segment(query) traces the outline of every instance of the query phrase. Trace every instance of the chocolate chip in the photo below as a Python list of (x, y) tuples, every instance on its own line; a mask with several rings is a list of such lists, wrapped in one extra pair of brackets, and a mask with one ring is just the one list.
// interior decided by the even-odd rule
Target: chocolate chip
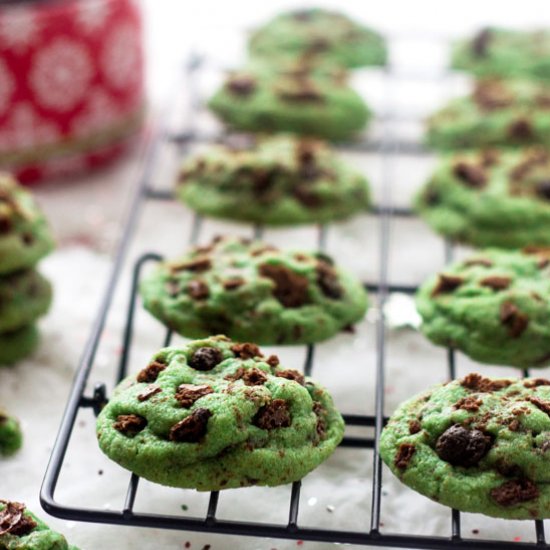
[(431, 296), (434, 297), (440, 295), (438, 294), (450, 293), (457, 289), (464, 282), (463, 278), (459, 276), (443, 274), (439, 274), (437, 283), (432, 291)]
[(340, 299), (343, 295), (343, 289), (338, 279), (338, 275), (335, 269), (330, 265), (324, 262), (319, 261), (316, 267), (317, 276), (316, 281), (325, 296), (332, 299)]
[(511, 385), (511, 381), (503, 379), (491, 380), (493, 379), (486, 378), (477, 373), (470, 373), (460, 381), (461, 386), (462, 386), (473, 391), (484, 393), (498, 391)]
[(169, 434), (169, 440), (176, 442), (182, 442), (195, 443), (201, 440), (207, 432), (207, 426), (209, 418), (214, 414), (210, 410), (203, 408), (198, 408), (190, 415), (171, 427)]
[(416, 451), (416, 447), (412, 444), (406, 443), (402, 443), (399, 447), (394, 460), (394, 464), (397, 468), (401, 469), (405, 469), (408, 467), (409, 463), (413, 456)]
[(504, 290), (510, 285), (511, 281), (510, 277), (500, 276), (490, 276), (481, 280), (480, 283), (483, 286), (489, 287), (496, 291)]
[(540, 398), (535, 396), (532, 396), (527, 398), (528, 402), (529, 401), (543, 412), (547, 414), (548, 415), (550, 415), (550, 401), (546, 401)]
[(137, 396), (138, 401), (142, 402), (147, 400), (154, 395), (161, 392), (162, 390), (159, 386), (151, 385), (144, 389), (144, 391)]
[(21, 237), (24, 244), (28, 246), (32, 245), (33, 244), (35, 239), (33, 235), (30, 233), (23, 233)]
[(509, 336), (513, 338), (518, 338), (526, 329), (529, 323), (529, 320), (526, 314), (522, 313), (517, 307), (517, 306), (507, 301), (501, 304), (500, 311), (500, 317), (501, 323), (507, 327)]
[(281, 99), (288, 102), (311, 103), (318, 103), (324, 100), (322, 93), (316, 87), (313, 82), (303, 79), (293, 79), (276, 90), (277, 96)]
[(118, 415), (116, 421), (113, 425), (114, 428), (125, 435), (134, 436), (145, 428), (147, 424), (147, 420), (143, 417), (138, 415), (132, 414), (127, 415)]
[(421, 431), (421, 423), (417, 420), (410, 420), (408, 424), (409, 428), (409, 432), (412, 436), (413, 435)]
[(480, 109), (488, 111), (500, 109), (510, 106), (514, 101), (514, 96), (510, 89), (500, 81), (496, 80), (485, 80), (477, 83), (473, 93), (473, 99)]
[(278, 357), (275, 355), (271, 355), (267, 358), (266, 363), (268, 364), (273, 368), (279, 365), (280, 362)]
[(171, 271), (175, 272), (182, 271), (203, 272), (209, 270), (212, 266), (210, 257), (202, 255), (192, 259), (179, 262), (171, 263), (170, 266)]
[(496, 165), (499, 161), (500, 155), (498, 151), (493, 149), (483, 150), (480, 154), (480, 161), (483, 167), (488, 168)]
[(477, 465), (482, 458), (487, 454), (492, 445), (492, 438), (481, 431), (476, 429), (469, 430), (457, 424), (452, 426), (440, 435), (436, 443), (436, 452), (441, 459), (455, 466), (462, 466), (467, 467)]
[(0, 217), (0, 234), (5, 234), (10, 232), (12, 228), (12, 222), (10, 217)]
[(254, 425), (262, 429), (269, 430), (288, 427), (291, 425), (291, 418), (287, 402), (282, 399), (274, 399), (266, 405), (260, 408), (253, 420)]
[(490, 29), (485, 28), (475, 35), (472, 41), (471, 46), (472, 53), (477, 57), (483, 57), (487, 56), (489, 45), (492, 39), (493, 35)]
[(297, 308), (309, 303), (308, 287), (309, 283), (308, 279), (304, 276), (298, 274), (283, 265), (263, 264), (258, 267), (259, 274), (273, 281), (275, 285), (273, 292), (274, 297), (284, 306), (288, 308)]
[(250, 176), (252, 180), (252, 191), (260, 197), (269, 193), (275, 185), (277, 177), (281, 174), (281, 170), (277, 168), (271, 168), (273, 169), (258, 170), (251, 172)]
[(231, 351), (235, 352), (236, 357), (243, 359), (250, 359), (256, 357), (264, 357), (260, 349), (256, 344), (250, 343), (238, 343), (231, 346)]
[(303, 205), (309, 208), (317, 208), (321, 206), (323, 201), (314, 191), (304, 186), (297, 185), (293, 188), (292, 193), (295, 198)]
[(313, 404), (313, 411), (317, 417), (316, 432), (317, 436), (322, 440), (326, 437), (327, 422), (326, 421), (326, 410), (320, 402), (315, 401)]
[(427, 188), (423, 195), (424, 202), (429, 206), (435, 206), (439, 204), (441, 200), (440, 194), (434, 189), (430, 187), (428, 188)]
[(197, 300), (202, 300), (208, 298), (210, 293), (208, 285), (204, 281), (196, 279), (197, 280), (192, 280), (188, 283), (187, 288), (187, 292), (190, 297)]
[(165, 364), (157, 360), (153, 360), (150, 364), (139, 372), (137, 376), (137, 381), (141, 383), (150, 383), (155, 382), (160, 372), (167, 368)]
[(0, 502), (5, 507), (0, 512), (0, 536), (8, 534), (19, 537), (27, 535), (35, 528), (37, 527), (37, 523), (29, 515), (25, 515), (25, 505), (21, 503), (2, 500)]
[(482, 404), (482, 400), (474, 396), (467, 396), (460, 399), (454, 406), (457, 409), (462, 409), (467, 411), (472, 412), (478, 411)]
[(520, 428), (520, 422), (516, 419), (514, 419), (509, 422), (508, 427), (510, 431), (517, 432)]
[(226, 84), (226, 88), (234, 95), (245, 97), (249, 96), (255, 91), (256, 87), (256, 83), (255, 79), (251, 76), (247, 75), (236, 75), (229, 78)]
[(483, 168), (475, 164), (459, 161), (453, 167), (453, 174), (469, 187), (477, 189), (484, 187), (487, 182), (487, 177)]
[(548, 180), (543, 180), (536, 183), (535, 190), (536, 194), (541, 198), (546, 200), (550, 200), (550, 180), (546, 179)]
[(223, 354), (219, 349), (212, 347), (199, 347), (193, 354), (189, 362), (189, 366), (200, 371), (207, 371), (211, 370), (219, 364), (223, 359)]
[(266, 373), (260, 369), (254, 367), (249, 369), (246, 369), (242, 367), (239, 367), (234, 374), (226, 376), (226, 379), (233, 380), (237, 380), (241, 379), (246, 386), (252, 386), (263, 385), (269, 379)]
[(535, 379), (529, 379), (525, 380), (523, 384), (525, 388), (535, 388), (541, 386), (550, 386), (550, 380), (545, 379), (541, 378), (537, 378)]
[(498, 487), (491, 490), (490, 494), (493, 500), (498, 504), (505, 507), (511, 506), (536, 499), (539, 495), (539, 491), (536, 485), (531, 481), (527, 479), (518, 479), (509, 481)]
[(206, 385), (180, 384), (177, 389), (175, 396), (176, 399), (183, 408), (189, 408), (199, 399), (206, 395), (211, 394), (214, 390), (210, 386)]
[(511, 138), (518, 140), (525, 140), (530, 139), (534, 137), (534, 130), (531, 121), (525, 118), (521, 118), (514, 121), (508, 126), (508, 133)]
[(222, 283), (225, 290), (233, 290), (238, 288), (245, 284), (246, 281), (241, 277), (237, 277), (230, 279), (226, 280)]
[(278, 371), (276, 374), (277, 377), (286, 378), (284, 379), (292, 380), (298, 383), (303, 386), (305, 385), (305, 378), (303, 374), (296, 370), (292, 369), (285, 369), (287, 370)]
[(324, 52), (329, 48), (331, 44), (329, 40), (324, 37), (319, 36), (314, 38), (313, 38), (308, 46), (307, 51), (310, 53), (320, 53)]

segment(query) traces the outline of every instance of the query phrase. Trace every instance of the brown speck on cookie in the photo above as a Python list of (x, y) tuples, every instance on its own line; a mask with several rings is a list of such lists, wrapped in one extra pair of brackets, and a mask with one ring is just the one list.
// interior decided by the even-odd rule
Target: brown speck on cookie
[(265, 362), (273, 368), (279, 365), (280, 362), (278, 356), (274, 355), (270, 355)]
[(398, 468), (403, 470), (406, 469), (416, 450), (415, 445), (407, 443), (402, 443), (399, 447), (394, 460), (394, 465)]
[(480, 152), (480, 161), (482, 166), (486, 168), (494, 166), (498, 164), (500, 157), (500, 155), (498, 151), (494, 149), (486, 149)]
[(457, 289), (464, 281), (462, 277), (453, 275), (443, 274), (439, 274), (437, 283), (432, 291), (431, 296), (434, 297), (438, 296), (440, 294), (450, 293)]
[(472, 412), (478, 411), (480, 407), (483, 403), (481, 399), (477, 397), (473, 396), (467, 396), (460, 399), (454, 406), (457, 409), (462, 409), (467, 411)]
[(474, 37), (471, 43), (471, 50), (475, 57), (486, 57), (487, 55), (489, 46), (492, 39), (493, 35), (490, 29), (486, 28), (478, 32)]
[(263, 385), (269, 379), (266, 373), (260, 369), (254, 367), (249, 369), (247, 369), (240, 367), (231, 375), (227, 375), (224, 379), (231, 380), (242, 380), (246, 386), (252, 386)]
[(24, 244), (28, 246), (32, 245), (34, 242), (34, 236), (30, 233), (23, 233), (21, 237)]
[(0, 234), (5, 234), (10, 232), (12, 228), (12, 222), (10, 217), (0, 217)]
[(436, 452), (441, 459), (455, 466), (462, 466), (467, 467), (477, 465), (482, 458), (486, 455), (492, 445), (492, 441), (491, 437), (476, 429), (469, 430), (460, 425), (455, 424), (440, 435), (436, 443)]
[(262, 245), (261, 247), (257, 248), (256, 248), (250, 252), (251, 256), (256, 257), (268, 252), (278, 252), (278, 248), (274, 246), (270, 245)]
[(0, 500), (0, 503), (4, 504), (4, 509), (0, 513), (0, 536), (7, 534), (20, 537), (27, 535), (35, 528), (37, 527), (37, 523), (29, 516), (24, 514), (26, 508), (24, 504), (17, 502), (12, 502), (4, 500)]
[(260, 275), (272, 280), (275, 284), (273, 291), (274, 297), (284, 306), (288, 308), (294, 308), (303, 306), (309, 302), (308, 287), (309, 282), (306, 277), (298, 274), (283, 265), (265, 264), (261, 264), (258, 269)]
[(219, 364), (223, 359), (223, 354), (219, 349), (212, 347), (201, 347), (195, 350), (189, 362), (189, 366), (200, 371), (207, 371), (211, 370)]
[(139, 394), (138, 394), (137, 398), (139, 402), (145, 401), (149, 399), (156, 394), (161, 392), (162, 391), (161, 387), (154, 385), (149, 385)]
[(198, 408), (188, 416), (171, 427), (169, 434), (169, 440), (176, 442), (182, 442), (195, 443), (201, 440), (207, 432), (207, 427), (208, 421), (212, 414), (210, 410), (203, 408)]
[(507, 301), (502, 303), (500, 310), (500, 322), (507, 327), (509, 336), (513, 338), (518, 338), (526, 329), (529, 323), (529, 320), (526, 314), (522, 313), (513, 303)]
[(534, 130), (531, 121), (525, 118), (521, 118), (516, 120), (509, 125), (507, 130), (508, 134), (512, 139), (521, 140), (526, 140), (534, 137)]
[(134, 436), (145, 428), (147, 424), (147, 420), (143, 417), (138, 415), (132, 414), (126, 415), (119, 415), (113, 425), (114, 428), (125, 435)]
[(549, 380), (542, 378), (537, 378), (535, 379), (529, 379), (525, 380), (523, 384), (525, 388), (535, 388), (541, 386), (550, 386), (550, 380)]
[(238, 343), (231, 346), (231, 350), (238, 358), (243, 359), (251, 359), (255, 357), (264, 357), (260, 349), (256, 344), (250, 343)]
[(327, 426), (325, 416), (326, 418), (326, 410), (320, 402), (315, 401), (313, 404), (313, 411), (317, 417), (316, 432), (319, 439), (323, 440), (326, 435), (326, 430)]
[(511, 278), (504, 276), (490, 276), (486, 277), (480, 281), (481, 286), (488, 287), (496, 291), (504, 290), (504, 289), (508, 288), (511, 282)]
[(292, 191), (293, 196), (303, 205), (309, 208), (316, 208), (322, 205), (322, 199), (312, 190), (304, 186), (295, 186)]
[(501, 81), (495, 80), (482, 80), (477, 83), (472, 96), (474, 101), (482, 111), (490, 111), (505, 108), (511, 105), (514, 101), (514, 97), (511, 91)]
[(175, 262), (170, 264), (170, 268), (172, 272), (185, 271), (199, 272), (203, 272), (209, 270), (212, 266), (211, 259), (207, 256), (202, 255), (192, 259), (179, 262)]
[(510, 177), (514, 180), (522, 180), (532, 169), (538, 165), (545, 164), (550, 158), (546, 150), (538, 147), (529, 148), (518, 164), (510, 171)]
[(489, 268), (493, 266), (493, 262), (491, 260), (483, 258), (476, 258), (468, 260), (464, 261), (464, 266), (470, 267), (475, 266), (480, 266)]
[(456, 177), (461, 180), (461, 182), (472, 188), (477, 189), (484, 187), (487, 182), (487, 178), (484, 170), (481, 166), (463, 161), (458, 161), (453, 167), (453, 172)]
[(441, 201), (441, 198), (439, 193), (434, 189), (430, 187), (428, 187), (423, 194), (423, 199), (427, 206), (434, 206), (438, 205)]
[(229, 78), (226, 83), (226, 88), (234, 95), (242, 97), (246, 97), (250, 95), (255, 91), (256, 87), (256, 83), (255, 79), (251, 76), (247, 75), (234, 75)]
[(137, 376), (137, 382), (144, 383), (150, 383), (155, 382), (158, 376), (166, 367), (166, 365), (158, 360), (153, 360), (150, 364), (139, 372)]
[(517, 432), (520, 428), (520, 424), (519, 420), (515, 419), (513, 419), (509, 422), (508, 426), (509, 430), (515, 432)]
[(536, 183), (535, 188), (535, 192), (538, 197), (546, 200), (550, 200), (550, 179), (546, 179), (540, 181)]
[(181, 290), (179, 282), (175, 280), (171, 279), (170, 278), (167, 282), (166, 280), (165, 287), (166, 291), (170, 297), (174, 298), (178, 296)]
[(550, 415), (550, 401), (546, 401), (538, 397), (534, 396), (527, 397), (528, 402), (529, 401), (543, 412), (547, 414), (548, 415)]
[(190, 408), (198, 399), (214, 392), (210, 386), (206, 385), (181, 384), (177, 389), (175, 396), (176, 399), (183, 408)]
[(224, 281), (223, 284), (224, 289), (229, 290), (233, 290), (238, 288), (245, 284), (246, 281), (241, 277), (235, 277), (231, 279), (229, 279)]
[(421, 431), (421, 423), (417, 420), (410, 420), (408, 424), (409, 428), (409, 432), (412, 436), (413, 435)]
[(338, 275), (333, 266), (323, 261), (319, 261), (316, 267), (317, 276), (316, 280), (324, 295), (332, 299), (338, 299), (342, 297), (343, 293), (343, 289), (338, 279)]
[(253, 420), (254, 425), (262, 429), (269, 430), (288, 427), (291, 425), (291, 418), (287, 402), (282, 399), (274, 399), (266, 405), (260, 408)]
[(490, 494), (493, 500), (498, 504), (505, 507), (511, 506), (536, 499), (539, 495), (538, 487), (531, 481), (527, 479), (510, 480), (498, 487), (491, 490)]
[(208, 285), (204, 281), (197, 279), (190, 281), (187, 286), (187, 294), (192, 298), (196, 300), (202, 300), (208, 298), (210, 293)]
[(287, 370), (278, 371), (276, 374), (277, 377), (286, 378), (284, 379), (292, 380), (298, 383), (303, 386), (305, 385), (305, 378), (303, 374), (296, 370), (292, 369), (285, 369)]
[(485, 393), (488, 392), (498, 391), (511, 385), (511, 381), (502, 379), (498, 380), (493, 380), (484, 377), (477, 373), (470, 373), (461, 380), (460, 385), (473, 391)]
[(314, 83), (306, 79), (291, 79), (282, 86), (277, 88), (276, 92), (278, 97), (285, 101), (294, 102), (315, 103), (322, 102), (324, 98), (321, 92), (317, 88)]

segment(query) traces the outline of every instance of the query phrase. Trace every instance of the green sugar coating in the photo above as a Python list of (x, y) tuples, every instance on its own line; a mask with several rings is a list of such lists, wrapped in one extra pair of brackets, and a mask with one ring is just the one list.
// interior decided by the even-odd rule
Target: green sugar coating
[(447, 150), (493, 146), (502, 146), (515, 147), (536, 144), (550, 145), (550, 84), (540, 81), (498, 80), (479, 81), (470, 96), (454, 99), (447, 105), (433, 115), (427, 122), (427, 144), (436, 149)]
[(17, 419), (8, 415), (5, 411), (0, 408), (0, 456), (9, 456), (13, 454), (21, 448), (23, 436)]
[(19, 271), (0, 277), (0, 333), (11, 332), (28, 325), (47, 312), (51, 304), (52, 290), (50, 283), (34, 269)]
[(249, 41), (249, 52), (252, 57), (262, 59), (272, 64), (277, 63), (282, 59), (306, 56), (315, 60), (319, 63), (331, 63), (351, 68), (372, 65), (385, 65), (387, 58), (387, 51), (383, 37), (376, 32), (355, 22), (343, 14), (317, 8), (312, 8), (280, 14), (252, 34)]
[(265, 357), (255, 344), (236, 344), (221, 335), (209, 339), (194, 341), (180, 348), (173, 347), (160, 350), (137, 376), (131, 376), (120, 384), (98, 418), (97, 431), (100, 448), (105, 454), (125, 468), (148, 480), (170, 486), (210, 491), (256, 485), (276, 486), (299, 480), (329, 457), (343, 438), (344, 422), (327, 391), (297, 371), (281, 367), (276, 356)]
[(0, 333), (0, 365), (11, 365), (31, 354), (37, 348), (39, 341), (39, 333), (36, 325), (29, 325), (10, 332)]
[(420, 287), (416, 301), (418, 310), (423, 319), (421, 331), (436, 344), (461, 350), (476, 361), (520, 367), (538, 367), (550, 364), (550, 266), (548, 250), (532, 250), (520, 252), (489, 249), (480, 251), (470, 258), (450, 265), (441, 273), (431, 278)]
[(331, 77), (312, 72), (308, 74), (289, 71), (269, 71), (250, 68), (230, 74), (225, 82), (209, 101), (209, 106), (216, 115), (231, 127), (238, 130), (256, 132), (287, 132), (318, 137), (334, 141), (348, 140), (364, 128), (371, 116), (370, 111), (363, 100), (347, 83), (346, 78), (341, 75)]
[(64, 536), (51, 530), (48, 526), (31, 512), (26, 509), (24, 504), (0, 500), (0, 550), (78, 550), (76, 547), (68, 544)]
[(187, 160), (181, 169), (177, 191), (181, 200), (197, 211), (204, 215), (268, 225), (285, 225), (307, 223), (323, 223), (347, 218), (357, 213), (368, 209), (370, 202), (369, 186), (363, 175), (332, 152), (323, 142), (290, 136), (280, 136), (256, 138), (248, 135), (233, 136), (223, 144), (213, 146)]
[(194, 248), (180, 260), (161, 264), (141, 282), (140, 292), (146, 309), (170, 328), (187, 338), (198, 338), (223, 333), (236, 340), (251, 341), (266, 345), (314, 343), (328, 338), (364, 317), (367, 305), (367, 296), (360, 281), (332, 265), (330, 258), (311, 254), (286, 252), (260, 242), (230, 237), (216, 238), (210, 245)]
[(505, 248), (516, 248), (531, 245), (550, 245), (550, 155), (547, 150), (534, 147), (516, 151), (507, 150), (478, 152), (466, 152), (444, 158), (427, 184), (416, 197), (416, 210), (435, 231), (456, 241), (479, 246), (493, 246)]
[(489, 516), (512, 519), (540, 519), (550, 517), (550, 381), (543, 379), (489, 379), (477, 374), (470, 374), (463, 379), (436, 386), (412, 398), (401, 405), (392, 416), (381, 434), (380, 453), (383, 460), (403, 483), (422, 494), (442, 504), (467, 512), (483, 513)]
[(54, 243), (47, 221), (30, 193), (18, 185), (12, 177), (4, 173), (0, 173), (0, 274), (10, 273), (16, 270), (28, 268), (36, 264), (39, 260), (53, 249)]
[(550, 31), (544, 30), (526, 32), (493, 27), (483, 29), (471, 39), (457, 42), (453, 47), (452, 62), (453, 68), (470, 72), (479, 77), (497, 76), (509, 78), (516, 77), (550, 79)]

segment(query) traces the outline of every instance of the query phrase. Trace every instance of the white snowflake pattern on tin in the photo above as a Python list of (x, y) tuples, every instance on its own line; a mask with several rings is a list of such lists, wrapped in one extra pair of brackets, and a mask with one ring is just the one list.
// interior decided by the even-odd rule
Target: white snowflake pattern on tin
[(63, 112), (69, 111), (82, 101), (93, 75), (92, 60), (86, 47), (77, 41), (67, 38), (59, 38), (36, 53), (30, 72), (30, 83), (37, 97), (38, 102), (44, 107)]
[(56, 125), (49, 121), (44, 120), (38, 115), (30, 103), (20, 103), (12, 109), (10, 118), (7, 122), (0, 130), (0, 152), (5, 152), (30, 149), (34, 147), (52, 144), (60, 139), (60, 132)]
[(140, 82), (141, 78), (141, 58), (140, 54), (141, 48), (139, 31), (137, 27), (131, 24), (127, 23), (116, 28), (107, 39), (103, 49), (101, 61), (103, 70), (110, 85), (119, 90), (124, 90)]
[(40, 29), (39, 21), (33, 8), (31, 7), (13, 7), (5, 9), (0, 17), (0, 41), (7, 46), (17, 51), (25, 51), (31, 46), (38, 42), (38, 37)]
[(91, 32), (103, 27), (110, 13), (111, 2), (107, 0), (89, 0), (79, 2), (78, 5), (77, 20), (80, 26), (87, 32)]
[(5, 62), (0, 58), (0, 116), (2, 116), (7, 110), (10, 105), (12, 95), (14, 91), (15, 85), (13, 76), (10, 71)]
[(115, 123), (122, 113), (119, 112), (111, 97), (102, 88), (96, 88), (88, 92), (86, 104), (82, 113), (77, 116), (72, 122), (72, 131), (75, 135), (82, 136), (101, 131)]

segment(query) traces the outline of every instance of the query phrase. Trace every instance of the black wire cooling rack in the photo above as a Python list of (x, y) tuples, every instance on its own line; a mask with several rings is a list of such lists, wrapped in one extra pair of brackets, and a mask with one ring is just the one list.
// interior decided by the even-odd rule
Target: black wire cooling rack
[[(183, 156), (192, 143), (208, 139), (195, 128), (193, 113), (198, 100), (195, 82), (203, 64), (200, 56), (192, 56), (186, 66), (186, 85), (191, 113), (177, 131), (168, 131), (165, 126), (151, 135), (147, 144), (143, 167), (130, 208), (122, 238), (103, 300), (81, 359), (58, 435), (45, 476), (40, 497), (43, 508), (53, 516), (78, 521), (246, 536), (343, 543), (380, 547), (436, 549), (496, 549), (550, 548), (545, 541), (544, 523), (538, 520), (534, 522), (535, 538), (534, 542), (516, 542), (465, 538), (461, 532), (461, 514), (455, 510), (449, 511), (449, 536), (426, 536), (386, 532), (381, 525), (382, 488), (382, 467), (377, 448), (380, 433), (386, 420), (383, 414), (386, 353), (386, 336), (384, 305), (391, 292), (414, 294), (416, 286), (390, 284), (388, 280), (388, 254), (391, 224), (394, 217), (413, 216), (410, 210), (392, 206), (392, 159), (399, 153), (421, 155), (426, 153), (417, 141), (404, 141), (396, 138), (386, 122), (392, 119), (391, 99), (387, 99), (385, 114), (379, 117), (384, 127), (380, 139), (361, 141), (342, 148), (362, 152), (376, 152), (382, 159), (382, 195), (378, 206), (373, 207), (371, 214), (379, 219), (379, 270), (377, 282), (365, 282), (365, 287), (377, 296), (377, 307), (380, 314), (376, 323), (376, 393), (374, 415), (344, 414), (347, 427), (369, 428), (371, 436), (345, 436), (341, 446), (373, 450), (372, 499), (370, 519), (365, 518), (364, 528), (359, 531), (302, 527), (298, 523), (301, 482), (293, 483), (290, 490), (288, 519), (285, 523), (271, 524), (241, 520), (237, 521), (216, 518), (220, 492), (211, 492), (205, 518), (136, 512), (134, 506), (140, 481), (136, 475), (130, 474), (123, 508), (116, 510), (98, 509), (64, 505), (56, 501), (56, 492), (78, 413), (83, 409), (91, 408), (96, 416), (108, 399), (105, 384), (97, 384), (91, 396), (85, 392), (118, 283), (143, 205), (148, 201), (168, 201), (173, 199), (171, 192), (156, 189), (153, 185), (153, 166), (161, 148), (168, 144), (177, 147)], [(120, 360), (115, 376), (117, 383), (126, 376), (133, 339), (138, 284), (144, 265), (162, 260), (158, 253), (150, 252), (140, 256), (134, 265)], [(391, 97), (391, 87), (399, 77), (389, 67), (383, 71), (387, 98)], [(309, 375), (314, 368), (315, 346), (309, 345), (305, 354), (304, 372)], [(190, 244), (199, 242), (202, 219), (196, 214), (192, 221)], [(447, 355), (447, 371), (449, 379), (455, 379), (455, 359), (453, 350), (449, 349)], [(317, 228), (319, 249), (324, 249), (329, 228), (322, 226)], [(445, 260), (452, 261), (454, 251), (452, 243), (444, 242)], [(257, 226), (252, 229), (253, 237), (262, 237), (263, 228)], [(169, 345), (172, 337), (171, 331), (167, 331), (162, 344)]]

